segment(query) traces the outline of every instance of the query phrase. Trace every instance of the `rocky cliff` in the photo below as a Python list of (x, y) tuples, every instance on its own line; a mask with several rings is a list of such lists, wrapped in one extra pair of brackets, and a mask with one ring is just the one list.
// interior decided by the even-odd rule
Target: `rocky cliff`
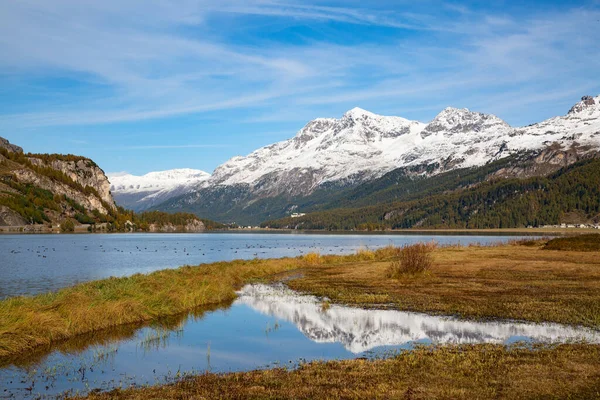
[(0, 138), (0, 226), (18, 226), (28, 224), (47, 224), (59, 223), (69, 218), (75, 218), (81, 223), (89, 223), (99, 220), (104, 221), (108, 215), (116, 213), (116, 206), (110, 192), (110, 184), (104, 172), (91, 160), (81, 157), (69, 155), (45, 154), (24, 154), (22, 148), (12, 144), (4, 138)]

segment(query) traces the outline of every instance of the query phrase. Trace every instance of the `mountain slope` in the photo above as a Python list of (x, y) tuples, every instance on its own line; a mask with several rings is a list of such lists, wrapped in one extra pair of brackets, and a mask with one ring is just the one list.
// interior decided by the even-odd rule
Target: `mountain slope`
[(547, 176), (539, 176), (523, 179), (494, 176), (476, 186), (424, 197), (411, 201), (384, 203), (368, 207), (352, 208), (343, 208), (312, 213), (298, 218), (287, 218), (266, 222), (262, 225), (275, 228), (328, 229), (379, 229), (434, 228), (501, 228), (552, 225), (563, 223), (585, 223), (596, 224), (600, 223), (600, 159), (590, 158), (560, 169)]
[(108, 177), (111, 184), (110, 189), (116, 202), (121, 206), (136, 211), (141, 211), (149, 209), (154, 206), (162, 203), (174, 197), (180, 196), (189, 193), (202, 182), (206, 181), (211, 175), (201, 170), (187, 169), (175, 169), (166, 171), (152, 172), (142, 176), (136, 176), (129, 174), (109, 174)]
[[(533, 152), (543, 156), (557, 150), (566, 156), (533, 163), (527, 171), (521, 171), (518, 164), (499, 172), (509, 176), (545, 175), (600, 148), (600, 96), (594, 98), (586, 96), (572, 108), (566, 116), (554, 118), (522, 128), (513, 128), (496, 116), (474, 112), (465, 109), (445, 108), (428, 125), (396, 117), (379, 116), (360, 109), (349, 110), (341, 119), (317, 119), (306, 125), (294, 138), (262, 148), (245, 157), (235, 157), (217, 168), (209, 179), (201, 183), (194, 192), (173, 199), (153, 208), (164, 210), (179, 210), (199, 213), (224, 222), (232, 221), (255, 224), (262, 220), (281, 217), (294, 212), (330, 208), (343, 205), (344, 200), (339, 194), (346, 195), (363, 183), (372, 181), (401, 167), (407, 179), (428, 178), (449, 171), (477, 167), (512, 156), (519, 156)], [(569, 150), (575, 148), (576, 157), (568, 158)]]

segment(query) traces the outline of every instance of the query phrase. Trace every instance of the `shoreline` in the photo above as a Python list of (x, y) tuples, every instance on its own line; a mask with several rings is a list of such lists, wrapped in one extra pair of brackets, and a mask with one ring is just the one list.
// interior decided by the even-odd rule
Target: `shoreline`
[(444, 246), (434, 250), (435, 266), (423, 275), (391, 279), (384, 277), (390, 263), (398, 255), (399, 248), (387, 247), (375, 251), (361, 250), (351, 255), (319, 255), (315, 253), (293, 258), (240, 260), (187, 266), (121, 278), (111, 278), (88, 282), (41, 295), (9, 297), (0, 302), (0, 360), (83, 334), (130, 323), (143, 322), (192, 310), (201, 306), (220, 303), (235, 298), (235, 291), (244, 284), (254, 282), (271, 282), (292, 271), (301, 272), (285, 283), (298, 292), (329, 298), (331, 302), (368, 308), (386, 306), (400, 310), (454, 316), (469, 319), (509, 319), (536, 322), (545, 321), (600, 329), (600, 317), (592, 312), (600, 301), (600, 265), (594, 252), (556, 251), (541, 250), (539, 246), (512, 244), (486, 246)]
[(576, 235), (590, 233), (600, 233), (600, 229), (590, 228), (501, 228), (479, 229), (406, 229), (375, 231), (363, 231), (341, 230), (334, 231), (326, 230), (306, 230), (261, 228), (243, 229), (237, 228), (205, 230), (198, 232), (177, 231), (159, 232), (161, 231), (147, 232), (138, 231), (134, 232), (89, 232), (86, 227), (76, 227), (75, 232), (61, 232), (47, 228), (41, 229), (34, 226), (26, 226), (12, 227), (0, 226), (0, 235), (41, 235), (58, 234), (62, 235), (75, 234), (108, 234), (112, 235), (123, 234), (199, 234), (214, 233), (259, 234), (263, 233), (280, 234), (310, 234), (353, 235), (461, 235), (520, 236), (551, 236)]
[(264, 399), (371, 399), (375, 398), (430, 399), (545, 398), (593, 399), (598, 397), (600, 384), (600, 345), (564, 344), (559, 346), (487, 345), (457, 345), (430, 347), (418, 347), (410, 351), (403, 351), (389, 358), (372, 360), (318, 361), (302, 364), (296, 369), (278, 368), (245, 372), (207, 373), (188, 376), (177, 381), (144, 387), (133, 387), (74, 397), (72, 399), (184, 399), (241, 398)]
[[(63, 349), (85, 349), (103, 340), (104, 334), (118, 341), (120, 335), (134, 335), (135, 329), (168, 319), (173, 323), (189, 315), (223, 307), (237, 297), (235, 291), (245, 284), (282, 282), (299, 293), (316, 295), (328, 309), (330, 304), (348, 305), (366, 309), (393, 309), (430, 315), (450, 316), (468, 321), (552, 322), (577, 327), (586, 327), (600, 332), (600, 317), (596, 312), (600, 303), (600, 261), (594, 251), (545, 250), (547, 241), (523, 239), (504, 244), (480, 245), (452, 245), (433, 247), (433, 265), (423, 273), (390, 278), (386, 271), (399, 254), (400, 248), (388, 247), (373, 251), (363, 249), (352, 255), (323, 255), (312, 253), (292, 258), (240, 260), (183, 267), (124, 278), (110, 278), (77, 285), (55, 292), (29, 297), (14, 297), (0, 301), (0, 366), (20, 365)], [(326, 361), (300, 362), (297, 367), (251, 370), (243, 372), (185, 374), (147, 386), (95, 391), (76, 399), (215, 398), (406, 398), (519, 398), (526, 391), (532, 397), (564, 395), (573, 398), (593, 398), (600, 384), (600, 344), (570, 342), (562, 344), (480, 344), (420, 346), (379, 358)], [(551, 242), (568, 242), (573, 239), (558, 239)]]

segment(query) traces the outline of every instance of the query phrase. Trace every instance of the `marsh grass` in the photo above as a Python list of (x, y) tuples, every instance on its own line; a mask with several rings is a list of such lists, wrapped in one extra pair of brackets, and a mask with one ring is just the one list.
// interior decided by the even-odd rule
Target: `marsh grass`
[(245, 283), (266, 278), (274, 274), (296, 268), (299, 263), (294, 259), (222, 262), (194, 267), (187, 266), (176, 269), (160, 271), (146, 275), (139, 274), (123, 278), (112, 278), (81, 284), (55, 292), (31, 297), (15, 297), (0, 301), (0, 362), (7, 358), (83, 334), (126, 324), (137, 323), (175, 315), (204, 306), (231, 301), (236, 297), (235, 290)]
[(317, 362), (306, 363), (293, 370), (280, 369), (224, 374), (204, 374), (187, 378), (173, 384), (151, 387), (126, 389), (90, 395), (89, 399), (290, 399), (373, 399), (377, 398), (416, 399), (538, 399), (592, 399), (600, 397), (600, 345), (567, 344), (555, 346), (534, 345), (533, 347), (492, 345), (475, 345), (424, 347), (402, 352), (388, 359)]
[(433, 251), (434, 263), (426, 273), (402, 274), (395, 279), (389, 279), (389, 267), (394, 258), (387, 258), (361, 263), (355, 262), (321, 265), (315, 268), (305, 268), (302, 277), (288, 282), (291, 289), (330, 299), (331, 303), (354, 305), (362, 307), (389, 308), (410, 311), (459, 316), (464, 318), (489, 320), (494, 318), (579, 325), (600, 329), (600, 260), (594, 252), (546, 251), (534, 246), (505, 245), (492, 247), (441, 246)]
[(438, 245), (432, 242), (430, 243), (419, 243), (402, 247), (397, 256), (391, 263), (387, 271), (387, 276), (390, 278), (397, 278), (403, 275), (410, 274), (419, 274), (427, 271), (433, 266), (433, 253), (437, 246)]
[(589, 251), (600, 252), (600, 234), (586, 234), (584, 235), (579, 235), (575, 236), (558, 238), (548, 241), (543, 248), (546, 250), (573, 251)]
[(157, 350), (161, 348), (166, 348), (169, 342), (171, 331), (163, 328), (157, 328), (146, 332), (144, 337), (139, 344), (139, 347), (145, 352), (149, 352), (153, 350)]
[(320, 254), (315, 252), (311, 252), (303, 256), (303, 260), (306, 264), (311, 265), (318, 265), (323, 263), (323, 260)]

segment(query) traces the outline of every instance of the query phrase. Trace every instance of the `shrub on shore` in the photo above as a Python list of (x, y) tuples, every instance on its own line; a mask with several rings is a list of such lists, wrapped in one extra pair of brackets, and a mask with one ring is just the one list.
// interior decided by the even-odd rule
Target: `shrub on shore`
[(389, 278), (397, 278), (405, 274), (415, 274), (424, 272), (430, 269), (433, 263), (433, 258), (432, 254), (437, 245), (434, 243), (418, 243), (413, 245), (409, 245), (402, 247), (396, 259), (392, 261), (387, 272)]

